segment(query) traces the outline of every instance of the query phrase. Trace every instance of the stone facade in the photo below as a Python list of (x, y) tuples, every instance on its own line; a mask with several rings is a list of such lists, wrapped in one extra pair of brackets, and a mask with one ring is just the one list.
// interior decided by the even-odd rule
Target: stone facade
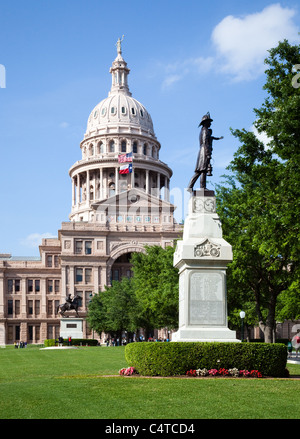
[[(160, 144), (155, 135), (151, 117), (144, 106), (131, 96), (128, 85), (129, 70), (122, 56), (121, 47), (119, 43), (117, 56), (111, 67), (112, 85), (108, 97), (102, 100), (93, 110), (88, 120), (86, 133), (80, 145), (82, 158), (74, 164), (69, 171), (72, 187), (72, 204), (69, 222), (63, 222), (57, 239), (44, 239), (40, 248), (40, 258), (15, 258), (10, 255), (0, 254), (0, 345), (23, 341), (29, 343), (41, 343), (47, 338), (58, 338), (60, 330), (60, 318), (57, 312), (58, 305), (64, 302), (67, 295), (79, 295), (81, 299), (79, 314), (83, 319), (83, 338), (92, 338), (93, 334), (87, 326), (85, 318), (90, 297), (115, 280), (132, 276), (130, 257), (132, 252), (143, 252), (145, 245), (159, 245), (163, 247), (170, 245), (182, 235), (182, 227), (174, 221), (174, 207), (169, 200), (171, 169), (159, 159)], [(131, 165), (133, 172), (119, 173), (122, 165)]]

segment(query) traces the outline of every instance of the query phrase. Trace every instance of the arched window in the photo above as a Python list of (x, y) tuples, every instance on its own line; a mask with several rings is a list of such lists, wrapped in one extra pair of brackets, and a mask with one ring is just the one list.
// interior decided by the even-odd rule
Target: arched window
[(104, 146), (102, 142), (99, 142), (97, 146), (97, 154), (101, 154), (104, 153)]
[(126, 153), (126, 142), (124, 139), (121, 143), (121, 152)]
[(147, 144), (144, 144), (143, 149), (143, 154), (146, 155), (147, 155)]
[(133, 153), (137, 153), (137, 142), (135, 142), (137, 141), (133, 142)]
[(115, 144), (113, 140), (111, 142), (110, 140), (109, 147), (109, 152), (115, 152)]
[(109, 184), (109, 195), (110, 197), (115, 195), (115, 185), (113, 182)]
[(90, 200), (94, 200), (94, 189), (92, 184), (90, 187)]

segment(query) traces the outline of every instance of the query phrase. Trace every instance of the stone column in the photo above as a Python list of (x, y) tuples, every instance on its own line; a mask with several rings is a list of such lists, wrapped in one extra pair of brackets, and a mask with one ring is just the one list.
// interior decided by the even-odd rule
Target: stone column
[(99, 197), (101, 201), (104, 197), (104, 193), (103, 176), (103, 168), (100, 168), (100, 181), (99, 179), (100, 186), (100, 190)]
[(94, 289), (95, 293), (98, 293), (99, 289), (99, 271), (98, 266), (94, 266), (93, 268), (94, 276)]
[(80, 200), (80, 176), (81, 175), (77, 174), (77, 185), (76, 200), (77, 207), (79, 206)]
[(170, 198), (169, 195), (169, 180), (167, 176), (165, 176), (164, 187), (164, 200), (168, 202)]
[(90, 172), (88, 169), (86, 172), (86, 199), (87, 205), (89, 205), (90, 199)]
[(150, 170), (146, 169), (146, 194), (149, 194), (149, 171)]
[(69, 292), (72, 296), (74, 295), (74, 291), (75, 287), (74, 288), (75, 283), (74, 274), (74, 266), (70, 266), (70, 275), (69, 282), (70, 288)]
[(26, 301), (27, 297), (26, 295), (27, 287), (27, 280), (28, 279), (24, 278), (22, 279), (21, 280), (21, 291), (22, 295), (21, 302), (21, 318), (26, 318), (27, 316), (27, 305)]
[(161, 174), (159, 173), (157, 173), (157, 196), (159, 199), (160, 195), (160, 178)]
[(4, 279), (2, 276), (0, 279), (0, 318), (4, 318), (5, 312), (5, 306), (4, 299), (5, 295), (4, 284)]
[(60, 300), (61, 302), (63, 298), (66, 297), (66, 266), (62, 266), (61, 269), (61, 300)]
[(42, 318), (46, 318), (47, 316), (47, 293), (46, 289), (47, 287), (46, 282), (46, 278), (42, 278), (41, 281), (41, 316)]
[(72, 178), (72, 207), (76, 206), (75, 205), (75, 180), (73, 176)]
[(132, 167), (131, 180), (131, 189), (135, 188), (134, 187), (134, 167)]

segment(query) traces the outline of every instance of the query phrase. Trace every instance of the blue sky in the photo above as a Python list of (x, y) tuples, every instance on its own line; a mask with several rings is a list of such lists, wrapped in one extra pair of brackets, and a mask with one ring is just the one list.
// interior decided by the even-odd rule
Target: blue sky
[[(239, 144), (230, 133), (230, 127), (251, 129), (254, 119), (253, 108), (261, 106), (265, 95), (262, 89), (265, 80), (263, 62), (269, 48), (276, 46), (278, 41), (286, 38), (292, 43), (299, 42), (299, 2), (295, 0), (276, 2), (262, 0), (246, 1), (154, 0), (133, 0), (108, 2), (103, 0), (0, 0), (0, 64), (5, 68), (5, 89), (0, 76), (0, 143), (1, 147), (0, 166), (1, 211), (0, 222), (0, 252), (9, 252), (16, 256), (34, 256), (39, 254), (37, 246), (43, 236), (56, 236), (62, 221), (68, 221), (71, 205), (71, 183), (68, 172), (73, 163), (81, 158), (80, 143), (83, 137), (89, 115), (95, 105), (107, 96), (111, 83), (109, 69), (116, 55), (115, 41), (124, 34), (123, 55), (130, 69), (129, 86), (133, 96), (145, 106), (152, 116), (156, 135), (161, 144), (160, 158), (174, 170), (170, 188), (183, 193), (193, 172), (198, 149), (199, 121), (208, 110), (214, 120), (212, 127), (216, 136), (224, 135), (224, 140), (215, 143), (213, 157), (213, 177), (209, 178), (209, 188), (219, 181)], [(185, 216), (179, 200), (177, 218)]]

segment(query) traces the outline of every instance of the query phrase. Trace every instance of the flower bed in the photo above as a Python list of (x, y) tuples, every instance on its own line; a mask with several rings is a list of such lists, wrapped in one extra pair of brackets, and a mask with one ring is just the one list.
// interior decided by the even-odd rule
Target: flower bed
[(262, 378), (262, 373), (257, 370), (250, 370), (252, 371), (244, 370), (239, 370), (236, 368), (227, 369), (223, 368), (217, 369), (209, 369), (203, 368), (205, 369), (191, 369), (186, 372), (186, 375), (194, 377), (199, 376), (222, 376), (241, 377)]
[(131, 375), (137, 374), (137, 372), (135, 368), (133, 367), (127, 367), (129, 368), (124, 368), (119, 371), (119, 374), (123, 376), (133, 376)]

